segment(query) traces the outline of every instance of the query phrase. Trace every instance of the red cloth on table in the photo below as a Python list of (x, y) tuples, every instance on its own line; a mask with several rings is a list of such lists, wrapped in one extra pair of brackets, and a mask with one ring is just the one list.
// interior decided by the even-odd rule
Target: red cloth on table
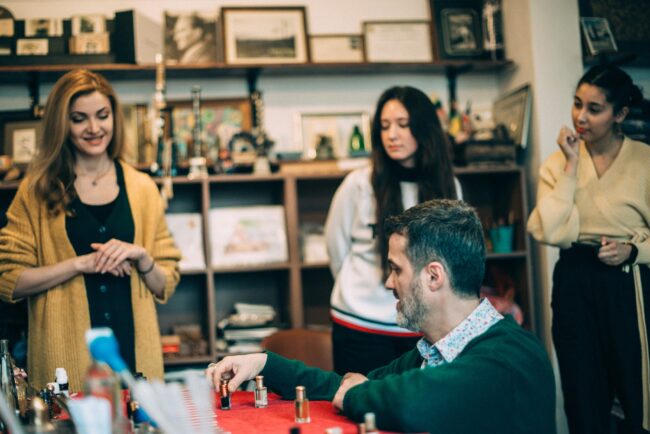
[(287, 434), (292, 427), (298, 426), (302, 433), (324, 433), (325, 429), (333, 427), (340, 427), (344, 433), (357, 433), (356, 424), (337, 411), (329, 401), (309, 401), (311, 422), (298, 424), (294, 421), (295, 415), (293, 400), (282, 400), (278, 395), (269, 393), (268, 398), (269, 404), (267, 408), (254, 408), (254, 393), (237, 391), (231, 396), (231, 410), (221, 410), (219, 397), (217, 395), (217, 422), (220, 428), (233, 434), (256, 433), (276, 433)]

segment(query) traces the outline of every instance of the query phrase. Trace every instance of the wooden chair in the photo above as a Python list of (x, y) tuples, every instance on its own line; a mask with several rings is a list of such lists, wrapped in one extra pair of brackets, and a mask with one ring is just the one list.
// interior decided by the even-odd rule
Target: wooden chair
[(261, 346), (266, 350), (268, 350), (290, 359), (300, 360), (309, 366), (317, 367), (330, 372), (333, 368), (331, 334), (330, 330), (294, 329), (288, 329), (279, 331), (263, 339)]

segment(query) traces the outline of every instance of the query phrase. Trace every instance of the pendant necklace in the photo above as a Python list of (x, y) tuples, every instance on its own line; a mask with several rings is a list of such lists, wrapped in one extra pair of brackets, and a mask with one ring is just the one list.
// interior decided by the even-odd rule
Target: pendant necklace
[[(112, 166), (111, 162), (106, 169), (93, 178), (90, 182), (93, 187), (97, 186), (99, 181), (109, 173)], [(85, 177), (88, 174), (84, 174)]]

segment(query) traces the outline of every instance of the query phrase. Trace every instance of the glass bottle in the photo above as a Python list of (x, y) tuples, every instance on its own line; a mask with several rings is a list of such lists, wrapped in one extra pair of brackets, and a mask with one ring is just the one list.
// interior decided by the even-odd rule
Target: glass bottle
[(268, 407), (268, 398), (267, 389), (263, 383), (263, 375), (259, 375), (255, 377), (255, 389), (254, 393), (255, 397), (255, 408), (264, 408)]
[(15, 381), (14, 378), (14, 368), (12, 359), (9, 350), (9, 341), (4, 339), (0, 341), (0, 387), (2, 396), (6, 401), (11, 411), (17, 412), (18, 407)]
[(295, 423), (309, 423), (310, 421), (309, 401), (306, 396), (305, 386), (298, 386), (296, 387), (295, 410)]
[(366, 155), (366, 150), (363, 136), (358, 125), (355, 125), (351, 134), (349, 142), (349, 155), (351, 156)]
[(99, 361), (94, 361), (88, 369), (84, 378), (83, 388), (84, 396), (93, 396), (105, 399), (111, 404), (111, 416), (113, 427), (113, 432), (119, 432), (119, 429), (126, 424), (126, 419), (122, 407), (122, 394), (120, 386), (120, 382), (118, 378), (108, 365)]
[(231, 407), (231, 396), (230, 392), (228, 388), (229, 378), (223, 378), (223, 376), (220, 380), (220, 385), (219, 389), (220, 395), (221, 410), (229, 410)]

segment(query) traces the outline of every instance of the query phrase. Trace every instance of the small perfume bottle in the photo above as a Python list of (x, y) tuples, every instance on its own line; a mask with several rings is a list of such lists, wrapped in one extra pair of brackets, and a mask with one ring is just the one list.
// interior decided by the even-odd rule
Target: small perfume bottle
[(309, 423), (310, 421), (309, 401), (306, 396), (305, 386), (296, 386), (295, 410), (295, 423)]
[(229, 379), (222, 377), (220, 381), (220, 386), (219, 388), (220, 394), (221, 410), (229, 410), (231, 407), (231, 397), (230, 392), (228, 388)]
[(254, 393), (255, 397), (255, 408), (267, 408), (268, 404), (267, 388), (263, 385), (263, 378), (262, 374), (255, 377), (255, 389)]
[(59, 393), (63, 395), (67, 398), (69, 397), (69, 392), (68, 377), (65, 368), (59, 367), (55, 369), (55, 380), (57, 384), (58, 382), (59, 388)]
[(368, 434), (378, 434), (378, 430), (376, 426), (375, 415), (374, 413), (370, 412), (364, 414), (365, 433)]

